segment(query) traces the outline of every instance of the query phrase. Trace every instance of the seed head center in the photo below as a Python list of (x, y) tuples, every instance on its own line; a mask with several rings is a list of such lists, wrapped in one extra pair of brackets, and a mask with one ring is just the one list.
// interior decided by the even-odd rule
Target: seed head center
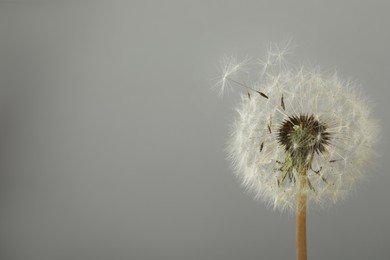
[(277, 139), (279, 144), (283, 146), (291, 158), (295, 167), (306, 165), (310, 165), (312, 159), (315, 153), (319, 154), (325, 152), (326, 148), (330, 140), (330, 134), (327, 130), (327, 125), (319, 121), (312, 115), (301, 115), (297, 116), (291, 116), (284, 120), (279, 127)]

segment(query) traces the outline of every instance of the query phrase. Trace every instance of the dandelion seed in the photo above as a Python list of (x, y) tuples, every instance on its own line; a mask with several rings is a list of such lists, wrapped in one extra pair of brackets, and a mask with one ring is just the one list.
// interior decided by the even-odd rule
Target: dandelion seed
[(243, 67), (248, 63), (249, 59), (245, 59), (239, 63), (235, 57), (226, 57), (222, 60), (221, 65), (221, 69), (222, 75), (220, 79), (214, 87), (215, 88), (219, 88), (219, 95), (222, 96), (226, 91), (227, 93), (232, 89), (231, 84), (233, 82), (237, 83), (235, 84), (240, 84), (239, 82), (235, 80), (241, 73), (245, 73), (245, 71)]
[(263, 92), (257, 91), (255, 91), (263, 97), (267, 99), (269, 99), (269, 97), (265, 94)]

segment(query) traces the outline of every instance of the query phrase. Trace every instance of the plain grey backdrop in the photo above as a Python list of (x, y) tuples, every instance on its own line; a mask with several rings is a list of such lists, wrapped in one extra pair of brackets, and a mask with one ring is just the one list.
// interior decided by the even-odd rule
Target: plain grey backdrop
[(294, 59), (329, 69), (338, 68), (339, 74), (357, 81), (374, 106), (374, 116), (381, 120), (382, 134), (378, 147), (380, 157), (367, 171), (367, 175), (352, 191), (348, 199), (326, 209), (310, 208), (308, 215), (308, 259), (390, 259), (390, 162), (389, 158), (390, 106), (390, 6), (388, 1), (23, 1), (0, 1), (0, 259), (9, 260), (106, 259), (157, 260), (210, 259), (295, 259), (295, 214), (277, 212), (256, 201), (242, 189), (230, 170), (224, 150), (239, 90), (221, 100), (211, 88), (219, 74), (218, 65), (224, 55), (264, 57), (267, 44), (292, 37), (297, 46)]

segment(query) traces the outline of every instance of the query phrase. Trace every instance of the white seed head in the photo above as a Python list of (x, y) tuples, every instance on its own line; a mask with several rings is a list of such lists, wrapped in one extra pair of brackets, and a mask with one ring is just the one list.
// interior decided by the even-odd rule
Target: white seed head
[[(304, 168), (305, 186), (303, 190), (309, 201), (324, 204), (343, 198), (354, 183), (362, 174), (366, 165), (372, 161), (378, 130), (376, 122), (372, 117), (368, 103), (357, 90), (352, 82), (340, 79), (336, 74), (325, 74), (317, 69), (291, 68), (279, 63), (285, 59), (279, 54), (269, 53), (267, 60), (258, 71), (263, 74), (260, 81), (246, 87), (248, 92), (242, 95), (237, 110), (237, 117), (232, 125), (231, 136), (228, 145), (228, 153), (236, 174), (246, 188), (254, 194), (255, 198), (261, 198), (278, 209), (294, 209), (297, 192), (297, 180), (303, 172), (298, 169)], [(233, 77), (240, 67), (236, 62), (228, 62), (221, 83), (222, 92), (228, 82), (242, 84)]]

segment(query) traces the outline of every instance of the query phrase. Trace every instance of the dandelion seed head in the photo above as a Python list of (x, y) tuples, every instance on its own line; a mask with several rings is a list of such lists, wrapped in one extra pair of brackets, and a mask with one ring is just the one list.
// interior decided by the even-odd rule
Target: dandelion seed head
[[(376, 122), (372, 117), (368, 103), (353, 82), (339, 78), (337, 73), (324, 73), (317, 69), (281, 66), (284, 60), (277, 55), (276, 59), (267, 60), (267, 67), (259, 72), (263, 74), (260, 80), (252, 85), (246, 86), (248, 93), (242, 94), (237, 110), (237, 116), (231, 127), (231, 134), (228, 144), (228, 155), (236, 174), (246, 189), (252, 193), (256, 199), (262, 199), (277, 209), (294, 209), (297, 192), (297, 182), (300, 167), (305, 167), (306, 184), (303, 191), (307, 196), (309, 202), (325, 205), (334, 203), (345, 196), (353, 185), (363, 174), (365, 166), (372, 161), (378, 130)], [(221, 92), (227, 85), (227, 78), (236, 83), (234, 76), (242, 65), (233, 59), (226, 63), (221, 83)], [(270, 58), (275, 53), (267, 53)], [(288, 53), (279, 49), (279, 53)]]

